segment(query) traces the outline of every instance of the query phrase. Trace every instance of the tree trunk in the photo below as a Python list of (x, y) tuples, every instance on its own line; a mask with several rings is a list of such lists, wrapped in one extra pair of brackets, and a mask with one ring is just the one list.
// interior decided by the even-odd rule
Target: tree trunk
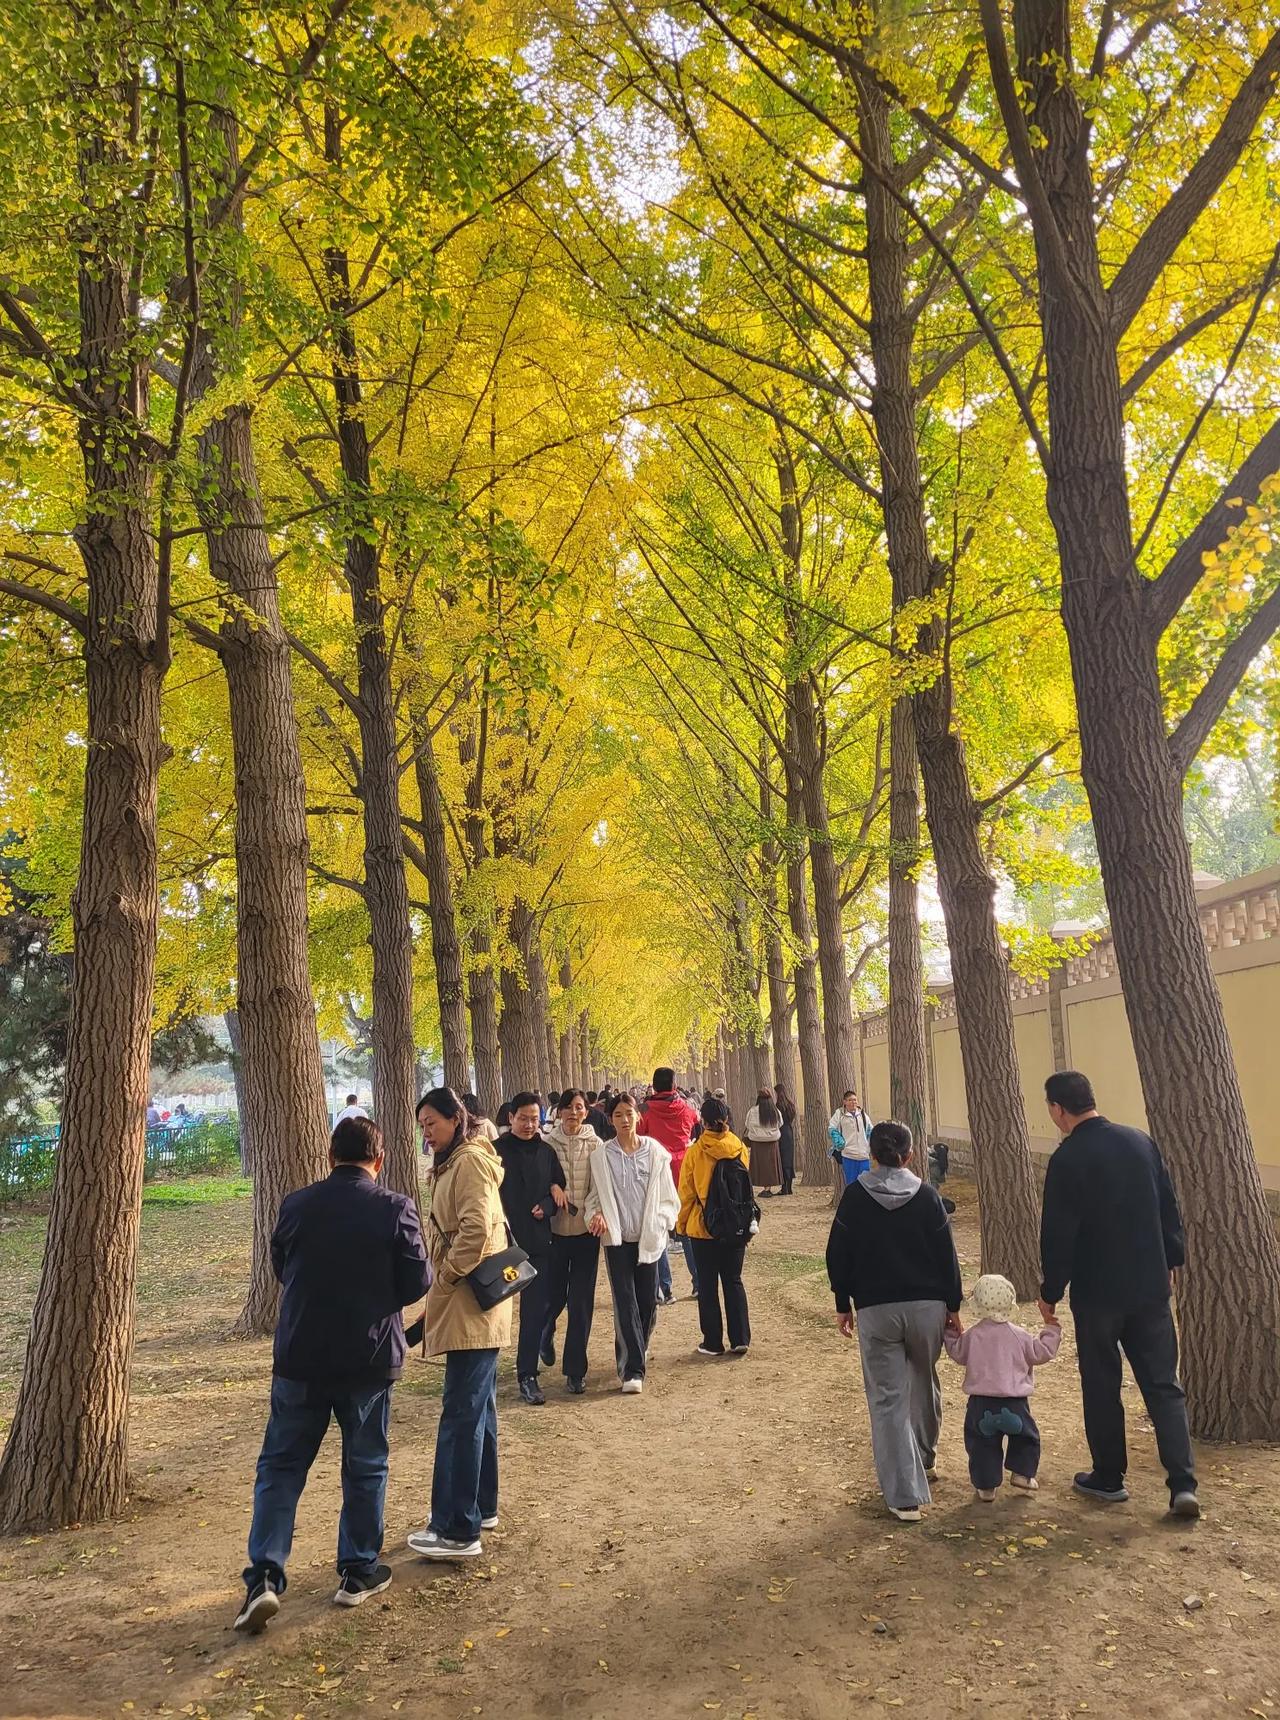
[(555, 1087), (558, 1080), (558, 1047), (551, 1023), (549, 983), (536, 926), (531, 936), (529, 958), (530, 989), (538, 1072), (537, 1089), (544, 1098)]
[[(566, 1014), (566, 1024), (559, 1036), (559, 1091), (574, 1085), (575, 1038), (571, 1017)], [(573, 980), (572, 959), (567, 955), (561, 960), (559, 976), (562, 998), (562, 1007), (567, 1007), (565, 1001), (571, 991)]]
[[(984, 1269), (1010, 1276), (1023, 1299), (1033, 1294), (1039, 1282), (1038, 1202), (1015, 1046), (1006, 959), (994, 915), (995, 884), (981, 853), (978, 818), (961, 741), (951, 722), (952, 695), (940, 625), (930, 621), (908, 645), (937, 672), (913, 694), (913, 718), (952, 967), (969, 1120), (978, 1184)], [(873, 78), (857, 76), (860, 140), (871, 169), (863, 174), (873, 370), (872, 412), (877, 438), (888, 554), (895, 607), (930, 596), (939, 576), (930, 551), (920, 469), (912, 365), (913, 324), (907, 306), (907, 257), (901, 212), (882, 176), (893, 183), (895, 172), (886, 98)]]
[(517, 899), (510, 912), (509, 935), (517, 965), (504, 964), (500, 978), (502, 1009), (498, 1024), (502, 1071), (502, 1097), (509, 1098), (517, 1092), (537, 1089), (539, 1085), (539, 1024), (535, 1018), (534, 1000), (529, 974), (534, 918), (526, 903)]
[[(380, 583), (380, 564), (368, 440), (347, 253), (333, 245), (324, 251), (324, 270), (335, 333), (332, 369), (345, 507), (351, 521), (344, 551), (344, 573), (351, 597), (358, 677), (366, 905), (369, 913), (372, 954), (373, 1101), (386, 1152), (384, 1179), (391, 1188), (418, 1197), (414, 1124), (413, 940), (403, 848), (395, 709)], [(341, 124), (333, 105), (325, 104), (325, 151), (330, 166), (341, 167)]]
[[(225, 608), (217, 645), (228, 688), (235, 784), (238, 1076), (241, 1125), (253, 1147), (253, 1232), (248, 1290), (235, 1329), (242, 1336), (271, 1332), (275, 1327), (280, 1289), (270, 1258), (270, 1240), (283, 1196), (324, 1174), (329, 1120), (308, 955), (308, 841), (304, 779), (292, 685), (290, 647), (280, 620), (275, 561), (268, 541), (248, 407), (237, 403), (211, 421), (198, 438), (199, 473), (195, 494), (212, 576), (234, 601)], [(198, 340), (192, 375), (193, 398), (201, 399), (218, 383), (223, 364), (211, 338)], [(223, 117), (227, 174), (233, 176), (238, 162), (236, 126)], [(230, 337), (239, 326), (239, 290), (233, 283), (223, 294)]]
[[(224, 1021), (230, 1042), (229, 1057), (236, 1097), (239, 1152), (242, 1174), (252, 1180), (255, 1149), (255, 1144), (247, 1119), (248, 1109), (242, 1074), (242, 1039), (237, 1011), (232, 1007), (224, 1012)], [(326, 1125), (328, 1121), (327, 1095), (326, 1097)]]
[[(803, 1182), (810, 1186), (822, 1186), (829, 1180), (830, 1166), (827, 1120), (829, 1115), (823, 1038), (803, 854), (793, 843), (788, 848), (786, 871), (788, 917), (796, 951), (794, 977), (796, 1004), (796, 1025), (801, 1073), (800, 1159)], [(787, 766), (787, 819), (794, 830), (804, 826), (798, 773)]]
[[(87, 701), (80, 870), (71, 903), (74, 949), (65, 1085), (48, 1229), (21, 1386), (0, 1467), (0, 1533), (43, 1530), (118, 1514), (127, 1501), (127, 1434), (158, 909), (156, 821), (163, 652), (158, 650), (158, 576), (151, 532), (151, 464), (140, 433), (146, 417), (145, 380), (132, 365), (128, 263), (105, 253), (90, 227), (78, 270), (82, 385), (100, 409), (78, 425), (88, 503), (76, 533), (87, 582), (87, 626), (84, 649)], [(122, 167), (117, 152), (92, 136), (80, 151), (81, 179), (96, 191), (102, 171)]]
[(467, 1004), (462, 947), (459, 936), (452, 873), (448, 855), (446, 815), (431, 735), (419, 724), (415, 726), (415, 768), (420, 804), (420, 834), (440, 1020), (444, 1083), (458, 1093), (467, 1091), (469, 1083)]
[(778, 872), (781, 860), (781, 848), (773, 832), (774, 798), (769, 783), (769, 752), (767, 739), (762, 738), (760, 753), (760, 803), (762, 824), (765, 832), (761, 845), (761, 887), (765, 916), (765, 966), (772, 1051), (772, 1078), (774, 1086), (780, 1082), (794, 1101), (795, 1059), (788, 1008), (788, 991), (782, 937), (777, 923), (778, 905)]
[[(1150, 1128), (1165, 1153), (1181, 1201), (1187, 1231), (1188, 1267), (1177, 1292), (1192, 1430), (1208, 1440), (1274, 1439), (1280, 1435), (1280, 1251), (1259, 1176), (1218, 992), (1200, 925), (1183, 822), (1180, 774), (1167, 745), (1156, 645), (1133, 548), (1125, 463), (1125, 427), (1116, 349), (1099, 264), (1085, 122), (1072, 78), (1056, 70), (1071, 65), (1067, 7), (1058, 0), (1019, 0), (1014, 9), (1019, 73), (1036, 98), (1033, 117), (1046, 141), (1038, 166), (1047, 207), (1035, 219), (1051, 447), (1047, 495), (1062, 563), (1062, 614), (1069, 641), (1079, 720), (1083, 778), (1090, 800), (1114, 944)], [(1037, 61), (1053, 54), (1053, 78)]]
[(468, 1003), (475, 1074), (475, 1089), (488, 1115), (494, 1115), (503, 1097), (495, 980), (492, 967), (491, 940), (487, 930), (477, 927), (471, 937), (473, 964), (467, 978)]
[(578, 1034), (580, 1082), (584, 1092), (592, 1087), (592, 1070), (589, 1014), (584, 1011), (579, 1017)]
[(898, 697), (891, 715), (890, 754), (889, 954), (888, 1028), (891, 1117), (908, 1124), (922, 1152), (927, 1139), (928, 1082), (917, 877), (920, 855), (918, 769), (913, 716), (909, 698)]

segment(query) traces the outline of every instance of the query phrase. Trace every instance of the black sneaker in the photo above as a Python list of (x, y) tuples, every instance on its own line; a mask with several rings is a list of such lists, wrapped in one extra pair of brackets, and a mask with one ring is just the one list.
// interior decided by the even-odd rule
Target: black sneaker
[(280, 1605), (278, 1590), (270, 1579), (265, 1578), (247, 1586), (245, 1601), (234, 1622), (234, 1628), (247, 1634), (259, 1634), (264, 1630), (268, 1622), (278, 1613)]
[(584, 1395), (586, 1388), (585, 1377), (575, 1376), (568, 1376), (566, 1380), (567, 1388), (571, 1395)]
[(1199, 1519), (1201, 1515), (1201, 1507), (1195, 1487), (1183, 1487), (1172, 1494), (1169, 1514), (1176, 1518), (1192, 1520)]
[(531, 1405), (544, 1405), (546, 1400), (536, 1375), (523, 1377), (519, 1381), (519, 1389), (522, 1400)]
[(1083, 1495), (1107, 1503), (1118, 1503), (1127, 1501), (1130, 1496), (1122, 1481), (1100, 1476), (1096, 1471), (1078, 1472), (1073, 1479), (1073, 1489)]
[(351, 1571), (344, 1572), (334, 1598), (334, 1605), (346, 1607), (357, 1607), (371, 1596), (382, 1592), (391, 1585), (393, 1574), (391, 1568), (384, 1564), (377, 1564), (372, 1573), (362, 1573)]
[(540, 1359), (543, 1365), (549, 1368), (554, 1366), (556, 1358), (554, 1339), (545, 1339), (540, 1348)]

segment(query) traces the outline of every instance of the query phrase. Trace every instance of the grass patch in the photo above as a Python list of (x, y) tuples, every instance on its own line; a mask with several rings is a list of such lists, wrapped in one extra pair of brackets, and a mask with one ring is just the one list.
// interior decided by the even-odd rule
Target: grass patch
[(825, 1271), (825, 1255), (782, 1251), (759, 1256), (763, 1263), (773, 1275), (785, 1281), (808, 1276)]
[(216, 1204), (246, 1198), (252, 1194), (252, 1183), (247, 1178), (207, 1177), (146, 1184), (142, 1197), (143, 1207), (173, 1208)]

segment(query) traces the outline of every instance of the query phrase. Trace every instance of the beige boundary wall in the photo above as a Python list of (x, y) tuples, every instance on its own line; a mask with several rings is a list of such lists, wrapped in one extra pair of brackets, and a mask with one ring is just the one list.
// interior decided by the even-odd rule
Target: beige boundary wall
[[(1111, 1117), (1143, 1126), (1146, 1115), (1111, 941), (1105, 934), (1085, 955), (1067, 960), (1044, 981), (1029, 983), (1011, 974), (1010, 987), (1022, 1087), (1033, 1151), (1044, 1161), (1056, 1143), (1043, 1104), (1043, 1080), (1054, 1069), (1079, 1068), (1091, 1077), (1102, 1109)], [(1279, 865), (1228, 884), (1214, 882), (1199, 890), (1200, 921), (1220, 989), (1259, 1166), (1273, 1206), (1280, 1213), (1280, 869)], [(953, 1142), (961, 1164), (970, 1138), (952, 986), (931, 987), (927, 1016), (931, 1136)], [(887, 1021), (883, 1013), (861, 1017), (859, 1028), (864, 1101), (873, 1118), (889, 1115)]]

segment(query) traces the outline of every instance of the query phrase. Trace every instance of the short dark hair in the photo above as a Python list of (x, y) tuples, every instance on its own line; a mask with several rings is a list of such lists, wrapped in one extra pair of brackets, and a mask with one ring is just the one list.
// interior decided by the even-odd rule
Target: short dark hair
[(331, 1154), (337, 1162), (359, 1164), (371, 1163), (383, 1155), (382, 1131), (369, 1118), (349, 1118), (339, 1122), (333, 1132), (330, 1145)]
[(905, 1163), (911, 1151), (913, 1142), (911, 1129), (906, 1125), (896, 1121), (882, 1121), (873, 1126), (869, 1139), (869, 1148), (872, 1158), (879, 1164), (886, 1167), (898, 1167)]
[(598, 1094), (596, 1090), (588, 1090), (585, 1095), (586, 1100), (589, 1105), (594, 1105), (598, 1098)]
[(654, 1070), (652, 1085), (655, 1092), (669, 1092), (674, 1089), (675, 1081), (675, 1073), (673, 1069), (668, 1067), (659, 1067)]
[(345, 1103), (348, 1105), (354, 1105), (358, 1103), (358, 1094), (353, 1092), (347, 1094)]
[(726, 1125), (729, 1117), (729, 1108), (723, 1100), (711, 1096), (704, 1099), (700, 1108), (700, 1114), (703, 1124), (709, 1129), (718, 1130)]
[(575, 1098), (582, 1098), (585, 1105), (587, 1096), (581, 1088), (570, 1087), (563, 1090), (559, 1097), (557, 1109), (562, 1111), (568, 1108)]
[(537, 1107), (541, 1115), (541, 1104), (537, 1094), (529, 1091), (521, 1091), (506, 1101), (506, 1109), (512, 1117), (516, 1111), (530, 1105)]
[(1096, 1109), (1095, 1095), (1089, 1078), (1076, 1070), (1054, 1072), (1045, 1080), (1045, 1093), (1048, 1103), (1059, 1106), (1070, 1115), (1079, 1116)]
[(857, 1098), (857, 1089), (846, 1089), (842, 1095), (842, 1100), (851, 1096)]

